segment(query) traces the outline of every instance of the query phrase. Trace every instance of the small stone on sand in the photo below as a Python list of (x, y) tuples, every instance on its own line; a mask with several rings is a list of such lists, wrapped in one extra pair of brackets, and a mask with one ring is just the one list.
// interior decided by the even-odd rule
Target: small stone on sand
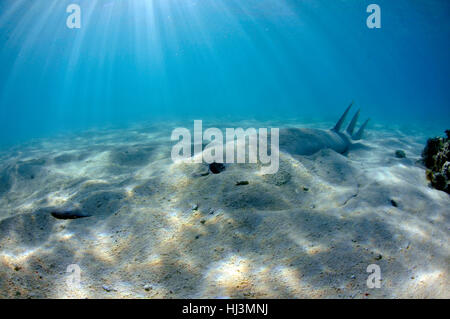
[(148, 284), (147, 284), (145, 285), (144, 286), (144, 290), (148, 291), (152, 290), (152, 286)]
[(214, 162), (214, 163), (209, 164), (209, 170), (214, 174), (218, 174), (225, 170), (225, 168), (224, 164), (220, 163), (218, 163)]
[(405, 152), (401, 150), (396, 150), (395, 153), (395, 157), (400, 158), (405, 158), (406, 156)]

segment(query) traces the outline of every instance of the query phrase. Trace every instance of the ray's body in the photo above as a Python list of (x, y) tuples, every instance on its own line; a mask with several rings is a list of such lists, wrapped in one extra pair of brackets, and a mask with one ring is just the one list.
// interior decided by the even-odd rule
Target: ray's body
[(305, 128), (288, 128), (280, 130), (280, 149), (294, 155), (311, 155), (323, 149), (331, 149), (341, 154), (347, 152), (353, 142), (361, 139), (363, 135), (364, 130), (370, 120), (368, 118), (355, 134), (354, 131), (359, 115), (360, 111), (357, 111), (345, 131), (341, 133), (341, 129), (346, 118), (354, 102), (352, 102), (333, 128), (328, 130)]

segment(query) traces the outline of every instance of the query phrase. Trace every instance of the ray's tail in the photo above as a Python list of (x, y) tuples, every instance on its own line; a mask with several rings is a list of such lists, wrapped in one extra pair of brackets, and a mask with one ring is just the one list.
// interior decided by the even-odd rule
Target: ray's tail
[(345, 120), (347, 115), (351, 108), (354, 102), (352, 101), (343, 114), (338, 121), (333, 129), (334, 131), (339, 132)]
[[(360, 140), (362, 137), (365, 129), (370, 119), (367, 119), (355, 134), (353, 134), (360, 114), (360, 110), (358, 110), (353, 117), (346, 130), (346, 131), (350, 137), (354, 140)], [(336, 124), (332, 129), (332, 130), (339, 133), (351, 108), (354, 103), (354, 101), (352, 101), (345, 111)]]
[(360, 140), (362, 138), (364, 130), (365, 129), (367, 125), (370, 120), (371, 119), (367, 119), (360, 128), (352, 137), (353, 140)]

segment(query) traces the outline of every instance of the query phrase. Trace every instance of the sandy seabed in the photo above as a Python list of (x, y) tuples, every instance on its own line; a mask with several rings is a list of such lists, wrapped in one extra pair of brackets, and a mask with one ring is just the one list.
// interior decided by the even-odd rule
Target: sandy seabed
[[(423, 166), (418, 162), (426, 137), (420, 134), (378, 127), (371, 128), (359, 145), (344, 155), (325, 148), (312, 156), (301, 156), (280, 152), (280, 170), (275, 175), (261, 175), (259, 164), (227, 164), (223, 173), (206, 175), (207, 165), (172, 162), (170, 134), (175, 125), (165, 123), (89, 132), (36, 141), (0, 152), (0, 297), (5, 298), (450, 298), (449, 265), (450, 196), (429, 187)], [(92, 217), (69, 220), (56, 219), (49, 213), (53, 210), (77, 207)], [(368, 289), (366, 282), (369, 274), (366, 270), (372, 263), (380, 266), (382, 279), (380, 288)], [(81, 269), (80, 287), (67, 285), (67, 266), (76, 263)], [(227, 127), (269, 127), (268, 123), (221, 123)], [(395, 150), (405, 150), (406, 158), (395, 158)], [(315, 127), (331, 127), (329, 123), (319, 123)], [(248, 185), (236, 185), (236, 181), (248, 181)], [(300, 128), (302, 123), (289, 123)]]

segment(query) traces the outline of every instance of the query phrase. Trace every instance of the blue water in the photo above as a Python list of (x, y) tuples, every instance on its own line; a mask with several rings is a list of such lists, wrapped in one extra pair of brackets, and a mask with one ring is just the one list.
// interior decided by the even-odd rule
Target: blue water
[[(131, 122), (178, 118), (212, 118), (228, 117), (261, 119), (307, 117), (335, 120), (352, 99), (363, 109), (362, 117), (372, 117), (372, 123), (409, 125), (413, 127), (432, 127), (437, 133), (449, 127), (450, 121), (449, 49), (450, 29), (450, 2), (446, 0), (296, 0), (147, 0), (0, 0), (0, 145), (9, 145), (62, 132), (114, 124), (125, 125)], [(75, 2), (81, 6), (81, 29), (66, 28), (66, 6)], [(368, 29), (366, 6), (375, 2), (381, 7), (381, 29)]]

